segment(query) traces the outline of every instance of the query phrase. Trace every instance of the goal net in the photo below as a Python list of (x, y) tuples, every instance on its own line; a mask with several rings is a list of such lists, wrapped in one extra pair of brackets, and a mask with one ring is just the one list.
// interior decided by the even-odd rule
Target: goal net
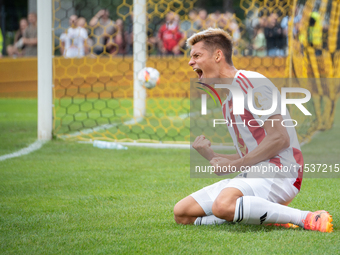
[[(53, 122), (53, 133), (55, 137), (63, 139), (89, 141), (98, 139), (125, 142), (138, 142), (180, 144), (190, 144), (190, 89), (190, 79), (196, 77), (196, 73), (188, 66), (190, 49), (185, 47), (185, 39), (194, 33), (209, 27), (220, 27), (230, 32), (234, 41), (234, 64), (237, 69), (257, 71), (269, 78), (316, 78), (308, 82), (285, 80), (280, 86), (298, 86), (308, 89), (312, 94), (312, 99), (306, 106), (313, 115), (305, 116), (295, 107), (291, 107), (291, 116), (298, 121), (297, 131), (300, 141), (308, 140), (315, 131), (332, 128), (335, 104), (339, 91), (338, 83), (321, 78), (337, 78), (340, 72), (339, 51), (337, 47), (340, 6), (339, 1), (277, 1), (261, 0), (235, 1), (219, 6), (212, 6), (199, 0), (149, 0), (142, 2), (135, 0), (135, 7), (132, 0), (53, 0), (54, 52), (53, 65), (54, 99)], [(257, 35), (263, 33), (266, 26), (274, 20), (282, 30), (282, 50), (269, 57), (268, 51), (256, 45), (261, 42)], [(151, 67), (160, 71), (160, 81), (154, 89), (146, 89), (136, 82), (136, 73), (144, 67)], [(230, 138), (216, 129), (217, 142), (230, 143)], [(313, 17), (314, 25), (310, 23)]]

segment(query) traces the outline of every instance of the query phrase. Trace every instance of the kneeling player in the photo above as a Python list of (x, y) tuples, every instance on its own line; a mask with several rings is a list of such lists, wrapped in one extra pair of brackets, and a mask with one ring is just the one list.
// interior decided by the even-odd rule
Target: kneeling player
[[(303, 159), (295, 129), (282, 126), (282, 121), (289, 121), (289, 114), (282, 116), (279, 108), (269, 115), (260, 116), (252, 114), (245, 102), (244, 115), (233, 115), (232, 95), (229, 93), (223, 105), (222, 110), (227, 123), (229, 132), (233, 140), (238, 153), (234, 155), (224, 155), (215, 153), (212, 149), (210, 141), (202, 135), (196, 138), (192, 146), (217, 169), (218, 166), (232, 166), (239, 170), (246, 167), (250, 170), (248, 174), (243, 173), (233, 179), (226, 179), (204, 188), (179, 201), (175, 206), (174, 211), (175, 221), (180, 224), (193, 224), (197, 225), (218, 224), (228, 221), (250, 224), (281, 224), (287, 227), (295, 225), (311, 230), (326, 232), (332, 232), (332, 216), (326, 211), (309, 212), (291, 208), (287, 206), (299, 192), (301, 186), (303, 170)], [(186, 43), (191, 47), (191, 58), (189, 64), (198, 75), (200, 80), (208, 78), (233, 78), (232, 86), (242, 90), (243, 96), (251, 95), (258, 108), (265, 110), (270, 109), (276, 88), (268, 79), (256, 72), (237, 70), (232, 64), (232, 40), (229, 34), (223, 30), (211, 28), (193, 35)], [(275, 167), (281, 169), (296, 169), (290, 172), (274, 171), (264, 175), (256, 170), (264, 167), (274, 169)], [(249, 120), (260, 121), (264, 123), (263, 125), (249, 125)], [(245, 125), (238, 125), (233, 123), (245, 123)], [(262, 79), (258, 82), (253, 78)]]

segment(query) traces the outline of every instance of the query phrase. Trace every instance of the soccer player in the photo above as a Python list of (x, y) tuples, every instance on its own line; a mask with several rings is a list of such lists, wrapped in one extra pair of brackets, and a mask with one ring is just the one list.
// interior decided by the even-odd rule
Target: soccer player
[[(212, 166), (217, 167), (230, 166), (240, 170), (247, 166), (250, 171), (263, 168), (270, 169), (295, 169), (295, 171), (284, 172), (280, 171), (265, 174), (254, 171), (239, 174), (236, 178), (223, 180), (202, 189), (179, 201), (174, 208), (174, 219), (179, 224), (193, 224), (198, 225), (221, 224), (225, 222), (236, 222), (248, 224), (274, 224), (289, 227), (295, 227), (299, 226), (305, 229), (326, 232), (332, 232), (332, 216), (324, 210), (314, 212), (298, 210), (287, 206), (299, 192), (301, 186), (303, 170), (303, 158), (294, 127), (284, 127), (281, 122), (289, 123), (291, 119), (288, 112), (285, 116), (280, 114), (280, 106), (272, 114), (260, 116), (252, 113), (245, 101), (243, 115), (233, 115), (233, 109), (232, 96), (229, 92), (222, 108), (223, 114), (228, 126), (228, 130), (233, 140), (238, 153), (233, 155), (226, 155), (215, 153), (211, 147), (211, 142), (202, 135), (197, 137), (192, 145), (197, 152), (209, 161)], [(220, 29), (211, 28), (192, 35), (187, 41), (187, 45), (191, 47), (191, 58), (189, 64), (198, 75), (199, 80), (203, 81), (208, 78), (233, 78), (232, 86), (240, 88), (245, 98), (250, 94), (258, 109), (265, 110), (270, 109), (276, 89), (277, 100), (280, 100), (279, 92), (269, 79), (258, 73), (236, 69), (233, 65), (232, 58), (232, 39), (228, 33)], [(217, 171), (218, 176), (226, 173)], [(264, 124), (261, 127), (261, 120)], [(291, 122), (289, 126), (294, 126)]]

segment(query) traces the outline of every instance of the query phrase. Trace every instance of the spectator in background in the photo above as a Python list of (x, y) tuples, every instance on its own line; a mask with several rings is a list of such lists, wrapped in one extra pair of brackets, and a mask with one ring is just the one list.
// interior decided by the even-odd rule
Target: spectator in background
[(180, 48), (182, 47), (185, 41), (185, 37), (184, 36), (180, 31), (179, 27), (178, 20), (175, 13), (173, 12), (169, 12), (166, 16), (166, 23), (161, 26), (158, 33), (158, 42), (159, 48), (162, 54), (169, 55), (167, 54), (173, 55), (177, 55), (181, 54)]
[(255, 31), (254, 29), (258, 26), (262, 27), (264, 29), (266, 26), (267, 28), (267, 18), (262, 12), (258, 12), (260, 13), (256, 14), (252, 17), (250, 17), (250, 18), (247, 29), (248, 29), (248, 33), (252, 35), (251, 36), (253, 39), (256, 35)]
[[(157, 54), (157, 47), (158, 39), (156, 35), (155, 37), (151, 29), (148, 29), (147, 36), (147, 43), (148, 55)], [(131, 33), (129, 36), (130, 37), (132, 37)]]
[(205, 29), (207, 28), (206, 24), (208, 16), (208, 14), (206, 10), (204, 9), (200, 9), (198, 12), (198, 25), (199, 29)]
[(200, 24), (200, 23), (197, 10), (193, 9), (189, 11), (188, 18), (190, 19), (187, 19), (181, 22), (180, 26), (181, 32), (182, 30), (185, 34), (185, 37), (188, 38), (195, 33), (199, 32)]
[(64, 57), (70, 58), (79, 57), (83, 57), (87, 51), (87, 40), (88, 36), (87, 32), (85, 28), (86, 22), (85, 18), (80, 17), (78, 19), (76, 15), (71, 15), (69, 19), (69, 22), (70, 26), (67, 30), (65, 34), (64, 32), (60, 37), (61, 45), (61, 51)]
[[(81, 50), (84, 54), (83, 56), (88, 54), (89, 53), (88, 40), (88, 32), (86, 28), (87, 24), (86, 19), (83, 17), (79, 17), (77, 21), (77, 28), (79, 31), (79, 38), (83, 40), (83, 41), (82, 45), (79, 46), (84, 48)], [(80, 36), (81, 35), (83, 36)]]
[(239, 26), (235, 18), (233, 13), (227, 11), (223, 16), (224, 17), (223, 21), (225, 22), (225, 27), (223, 27), (223, 29), (228, 31), (231, 36), (232, 36), (234, 44), (237, 44), (241, 38), (241, 34), (240, 31)]
[(69, 18), (69, 27), (66, 31), (66, 32), (61, 34), (60, 37), (60, 51), (63, 56), (66, 56), (66, 52), (69, 51), (69, 48), (72, 47), (72, 40), (70, 36), (72, 34), (74, 34), (73, 31), (76, 27), (76, 23), (78, 18), (77, 15), (71, 15)]
[(87, 23), (85, 18), (81, 17), (80, 16), (77, 20), (77, 27), (82, 28), (84, 28), (86, 31), (86, 27)]
[[(288, 15), (284, 17), (281, 21), (280, 25), (283, 30), (283, 33), (286, 40), (286, 48), (284, 50), (287, 54), (288, 50), (287, 48), (288, 46), (288, 31), (289, 25), (290, 15)], [(286, 53), (285, 55), (287, 55)]]
[[(287, 56), (288, 51), (288, 47), (289, 29), (289, 21), (292, 19), (291, 14), (289, 11), (288, 15), (283, 18), (281, 22), (281, 26), (283, 30), (284, 35), (286, 39), (286, 46), (285, 51)], [(302, 15), (298, 12), (300, 12), (300, 8), (298, 5), (295, 10), (295, 12), (293, 20), (293, 38), (297, 38), (298, 30), (298, 24), (300, 21), (302, 17)]]
[(220, 23), (223, 18), (223, 14), (222, 16), (219, 10), (217, 10), (213, 13), (209, 14), (206, 21), (206, 25), (207, 27), (218, 28), (221, 23)]
[(316, 12), (312, 12), (309, 21), (308, 34), (308, 45), (315, 48), (315, 54), (316, 56), (320, 56), (322, 53), (322, 49), (321, 51), (322, 45), (322, 26), (320, 20), (320, 14)]
[(107, 51), (111, 54), (116, 55), (116, 54), (120, 55), (124, 55), (127, 53), (128, 47), (128, 33), (125, 32), (123, 20), (121, 19), (117, 19), (115, 23), (115, 32), (113, 36), (108, 40), (106, 45)]
[(25, 51), (24, 55), (27, 56), (37, 56), (37, 17), (36, 13), (31, 13), (28, 15), (28, 19), (29, 25), (26, 29), (23, 34), (23, 44), (25, 47)]
[(102, 9), (90, 20), (89, 25), (90, 27), (94, 28), (93, 31), (93, 42), (94, 46), (93, 48), (93, 52), (98, 55), (104, 52), (104, 51), (107, 53), (103, 46), (107, 45), (111, 40), (112, 42), (113, 35), (115, 32), (114, 23), (109, 17), (109, 11), (106, 9)]
[(24, 52), (25, 45), (23, 43), (23, 35), (25, 30), (28, 26), (28, 23), (26, 18), (22, 18), (19, 23), (19, 29), (15, 34), (14, 40), (14, 44), (12, 45), (8, 45), (6, 49), (8, 56), (11, 57), (23, 56)]
[[(127, 34), (127, 42), (128, 44), (126, 48), (127, 54), (132, 55), (133, 53), (133, 13), (129, 13), (131, 14), (125, 19), (126, 30)], [(147, 30), (148, 37), (149, 39), (151, 35), (154, 38), (151, 34), (150, 29)], [(148, 51), (150, 51), (150, 43), (148, 40)], [(154, 44), (156, 43), (155, 41)]]
[(255, 37), (254, 37), (252, 46), (253, 50), (253, 56), (263, 57), (267, 55), (266, 44), (266, 39), (264, 33), (264, 29), (258, 24), (255, 28)]
[(265, 29), (266, 44), (267, 46), (268, 56), (283, 56), (285, 55), (284, 50), (286, 47), (286, 39), (283, 33), (283, 30), (278, 22), (278, 15), (275, 13), (271, 13), (267, 20), (267, 26)]

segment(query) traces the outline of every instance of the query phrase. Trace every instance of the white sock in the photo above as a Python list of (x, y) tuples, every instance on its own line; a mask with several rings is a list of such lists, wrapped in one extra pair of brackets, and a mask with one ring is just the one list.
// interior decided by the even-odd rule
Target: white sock
[(195, 220), (194, 225), (218, 225), (222, 224), (226, 222), (226, 220), (218, 218), (217, 217), (213, 215), (208, 215), (210, 216), (199, 217)]
[(233, 222), (241, 222), (247, 224), (255, 224), (257, 225), (271, 223), (277, 223), (282, 224), (291, 223), (303, 227), (303, 222), (301, 221), (307, 217), (308, 211), (303, 211), (282, 205), (271, 202), (259, 197), (251, 196), (244, 196), (237, 199), (234, 218)]

